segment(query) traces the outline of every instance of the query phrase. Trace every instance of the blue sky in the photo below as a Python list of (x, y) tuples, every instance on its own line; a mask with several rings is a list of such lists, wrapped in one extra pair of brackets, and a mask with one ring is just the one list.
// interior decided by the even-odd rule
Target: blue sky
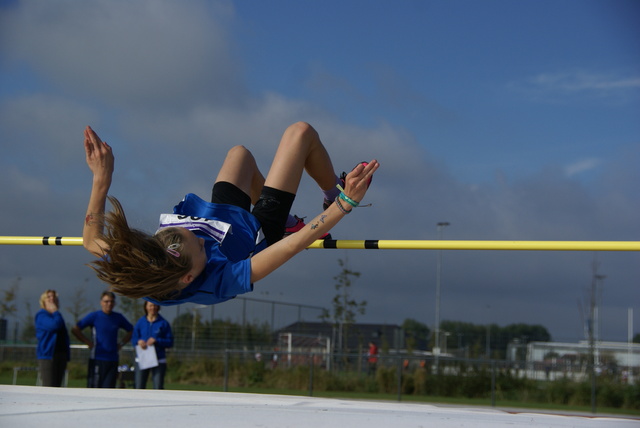
[[(0, 1), (0, 198), (11, 202), (0, 209), (1, 235), (79, 235), (91, 181), (82, 150), (82, 129), (90, 123), (114, 148), (118, 163), (112, 193), (122, 201), (134, 226), (153, 231), (158, 217), (190, 191), (206, 197), (225, 150), (236, 143), (251, 147), (265, 172), (282, 131), (292, 122), (306, 120), (318, 128), (339, 172), (374, 156), (383, 164), (367, 197), (373, 208), (363, 208), (335, 228), (334, 237), (346, 239), (437, 239), (436, 222), (450, 221), (443, 234), (449, 239), (569, 240), (640, 240), (640, 178), (637, 166), (640, 160), (640, 4), (635, 1), (269, 1), (65, 1), (55, 3)], [(581, 340), (582, 326), (576, 302), (584, 302), (595, 258), (605, 278), (601, 314), (603, 339), (625, 341), (627, 308), (638, 308), (639, 255), (635, 253), (480, 252), (462, 251), (444, 253), (441, 319), (505, 325), (518, 322), (546, 325), (555, 340)], [(255, 288), (253, 296), (305, 304), (330, 305), (339, 258), (348, 257), (351, 268), (362, 273), (354, 288), (355, 297), (369, 302), (363, 321), (399, 323), (409, 316), (434, 327), (435, 252), (307, 251)], [(34, 302), (44, 287), (60, 288), (63, 301), (88, 280), (95, 300), (102, 289), (85, 265), (91, 258), (79, 248), (0, 247), (0, 288), (21, 276), (20, 300)], [(294, 209), (300, 216), (313, 216), (320, 210), (321, 196), (308, 180), (303, 181)], [(217, 309), (231, 317), (238, 313), (232, 302)], [(640, 331), (640, 315), (636, 315), (635, 330)]]
[(385, 120), (410, 131), (433, 155), (449, 164), (456, 175), (474, 181), (491, 179), (495, 170), (531, 173), (550, 163), (569, 168), (588, 159), (599, 160), (609, 155), (603, 144), (611, 138), (609, 130), (599, 123), (623, 123), (637, 133), (640, 125), (633, 126), (634, 110), (629, 108), (625, 116), (619, 103), (637, 93), (638, 31), (629, 15), (639, 8), (624, 2), (498, 2), (398, 2), (392, 6), (385, 1), (316, 3), (286, 2), (287, 13), (279, 19), (262, 19), (274, 13), (270, 4), (239, 3), (238, 11), (247, 30), (241, 38), (251, 86), (259, 91), (270, 90), (295, 98), (303, 97), (339, 115), (342, 119), (368, 127)]

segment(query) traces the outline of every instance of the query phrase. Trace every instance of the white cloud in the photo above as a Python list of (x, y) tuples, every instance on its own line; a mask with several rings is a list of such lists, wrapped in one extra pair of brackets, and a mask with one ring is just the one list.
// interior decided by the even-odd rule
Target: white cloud
[(544, 90), (575, 92), (582, 91), (605, 91), (619, 89), (640, 89), (640, 77), (627, 77), (608, 75), (604, 75), (587, 72), (578, 72), (570, 73), (566, 72), (564, 73), (544, 73), (529, 79), (529, 83)]
[(78, 96), (97, 96), (120, 107), (127, 105), (152, 107), (162, 102), (166, 106), (181, 106), (188, 100), (233, 101), (232, 92), (237, 89), (238, 71), (229, 50), (226, 23), (233, 20), (233, 9), (226, 1), (191, 1), (187, 2), (155, 1), (98, 0), (89, 2), (25, 2), (5, 12), (2, 34), (5, 41), (1, 46), (5, 54), (16, 62), (26, 64), (45, 79), (58, 85), (68, 94), (72, 93)]
[(600, 159), (594, 158), (588, 158), (586, 159), (582, 159), (575, 162), (566, 166), (564, 169), (565, 174), (569, 177), (588, 171), (592, 170), (598, 167), (602, 163)]
[(576, 97), (601, 99), (624, 100), (630, 94), (640, 90), (640, 76), (612, 72), (608, 73), (600, 73), (592, 71), (579, 70), (577, 71), (567, 71), (551, 73), (543, 73), (517, 81), (512, 82), (508, 85), (511, 89), (524, 93), (537, 100), (558, 102)]

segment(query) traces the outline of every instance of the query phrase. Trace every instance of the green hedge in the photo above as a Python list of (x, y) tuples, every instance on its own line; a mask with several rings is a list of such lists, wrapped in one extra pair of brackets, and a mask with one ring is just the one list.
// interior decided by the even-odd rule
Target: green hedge
[[(512, 375), (510, 370), (495, 370), (495, 401), (545, 404), (565, 406), (591, 406), (591, 385), (589, 381), (578, 382), (565, 378), (552, 381), (538, 381)], [(444, 397), (475, 399), (491, 399), (492, 373), (489, 366), (460, 370), (461, 374), (455, 375), (439, 372), (435, 373), (425, 368), (417, 368), (413, 370), (403, 370), (401, 381), (401, 394), (407, 396)], [(272, 370), (264, 362), (244, 361), (238, 358), (229, 358), (228, 387), (233, 388), (254, 388), (305, 392), (309, 390), (310, 367), (306, 365), (289, 368), (281, 367)], [(389, 394), (394, 395), (398, 393), (397, 369), (393, 367), (379, 367), (374, 375), (369, 376), (363, 373), (329, 371), (314, 366), (313, 379), (313, 391)], [(173, 357), (169, 359), (166, 383), (178, 385), (201, 385), (221, 388), (224, 384), (225, 368), (223, 360), (202, 357), (183, 361)], [(610, 377), (602, 376), (597, 379), (597, 406), (602, 407), (640, 411), (640, 382), (630, 385), (621, 383)], [(14, 366), (37, 366), (37, 361), (0, 362), (0, 383), (11, 384)], [(70, 385), (82, 385), (86, 376), (86, 364), (72, 362), (69, 366)], [(35, 372), (25, 372), (20, 374), (19, 384), (34, 384)]]

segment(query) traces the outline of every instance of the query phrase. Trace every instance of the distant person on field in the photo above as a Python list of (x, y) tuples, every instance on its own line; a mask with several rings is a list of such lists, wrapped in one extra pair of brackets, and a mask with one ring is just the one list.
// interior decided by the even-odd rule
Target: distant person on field
[(157, 366), (142, 370), (139, 366), (138, 358), (136, 358), (135, 375), (135, 389), (145, 389), (149, 375), (151, 374), (154, 389), (164, 389), (164, 380), (167, 368), (166, 349), (173, 347), (173, 337), (170, 323), (159, 314), (160, 306), (151, 302), (145, 301), (143, 306), (145, 315), (138, 320), (134, 328), (132, 338), (132, 343), (134, 347), (139, 346), (144, 350), (152, 346), (154, 347), (158, 362)]
[[(101, 296), (101, 310), (90, 313), (82, 319), (73, 327), (72, 332), (79, 340), (87, 345), (91, 351), (88, 368), (87, 388), (115, 388), (118, 374), (119, 350), (131, 339), (133, 327), (129, 321), (121, 314), (114, 311), (115, 303), (115, 294), (106, 290)], [(92, 339), (87, 338), (81, 331), (87, 327), (92, 327)], [(122, 341), (118, 342), (118, 333), (121, 328), (127, 332)]]
[(368, 373), (371, 375), (375, 374), (377, 368), (378, 354), (378, 348), (376, 344), (372, 341), (369, 342), (369, 347), (367, 355), (368, 359)]
[(59, 310), (59, 304), (58, 295), (55, 290), (46, 290), (40, 297), (39, 303), (41, 308), (35, 316), (36, 337), (38, 341), (37, 350), (37, 356), (42, 386), (55, 387), (61, 387), (66, 371), (67, 363), (70, 359), (70, 343), (66, 325), (64, 320)]

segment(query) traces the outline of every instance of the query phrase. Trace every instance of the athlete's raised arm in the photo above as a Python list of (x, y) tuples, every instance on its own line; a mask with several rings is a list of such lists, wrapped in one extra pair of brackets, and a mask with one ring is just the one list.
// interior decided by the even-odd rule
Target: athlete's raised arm
[(93, 174), (92, 188), (86, 213), (83, 230), (83, 244), (86, 249), (93, 254), (99, 257), (103, 256), (107, 248), (104, 242), (101, 238), (103, 231), (105, 208), (108, 192), (112, 181), (112, 177), (114, 169), (114, 158), (111, 147), (105, 142), (103, 142), (91, 127), (87, 126), (84, 132), (84, 145), (86, 156), (86, 161)]

